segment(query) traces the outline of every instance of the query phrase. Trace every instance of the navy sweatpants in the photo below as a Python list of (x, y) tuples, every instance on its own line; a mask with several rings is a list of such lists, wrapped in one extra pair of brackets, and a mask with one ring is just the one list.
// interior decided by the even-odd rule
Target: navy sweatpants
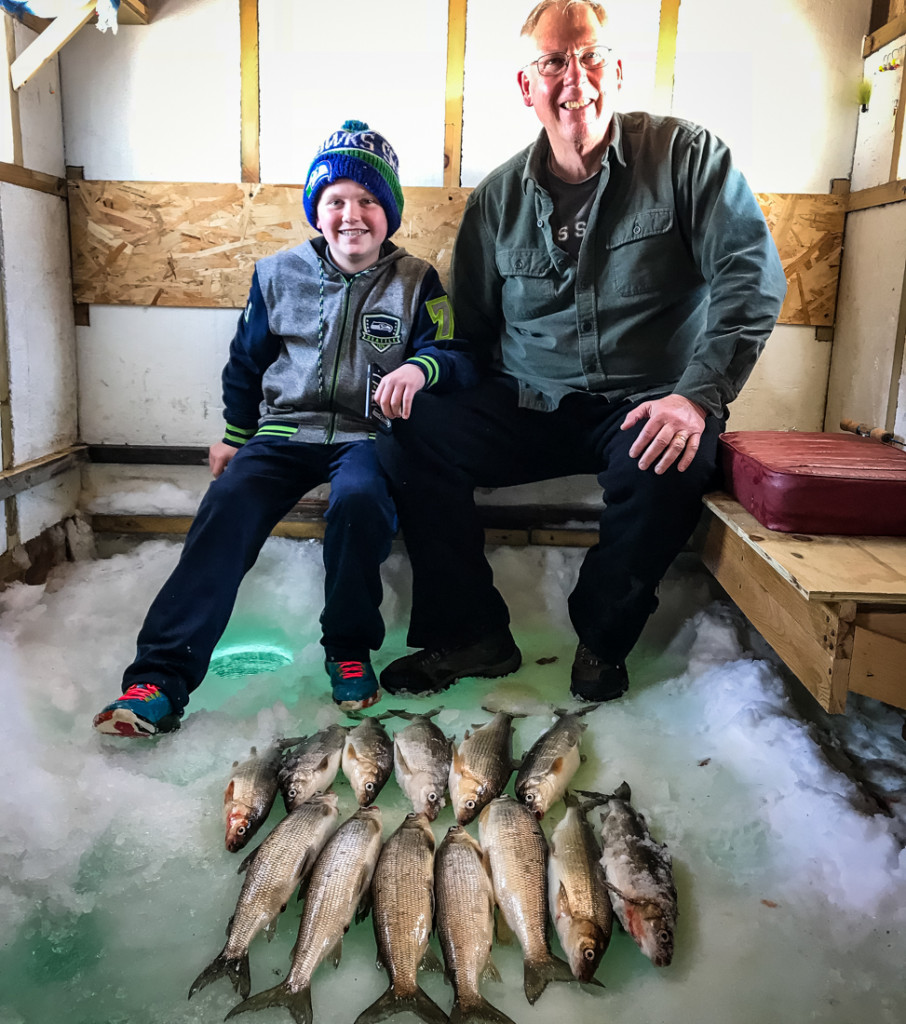
[(124, 672), (123, 691), (136, 682), (156, 683), (180, 711), (206, 673), (212, 652), (228, 623), (241, 580), (254, 563), (271, 530), (305, 493), (323, 482), (331, 482), (323, 549), (325, 572), (325, 606), (321, 617), (322, 643), (330, 660), (366, 660), (383, 643), (384, 627), (379, 610), (383, 594), (379, 567), (389, 554), (396, 527), (396, 515), (386, 479), (380, 471), (373, 441), (321, 445), (257, 435), (240, 448), (220, 477), (211, 482), (187, 536), (179, 562), (150, 607), (138, 637), (136, 659)]
[(469, 642), (509, 624), (509, 614), (484, 553), (484, 537), (474, 504), (473, 488), (509, 486), (576, 474), (595, 473), (605, 495), (598, 544), (588, 550), (569, 601), (569, 614), (579, 639), (600, 657), (620, 663), (635, 644), (656, 603), (656, 586), (693, 531), (700, 513), (700, 498), (714, 483), (718, 436), (725, 423), (709, 415), (698, 453), (689, 469), (680, 474), (673, 465), (663, 476), (640, 468), (627, 452), (644, 424), (623, 432), (618, 428), (636, 402), (609, 403), (602, 395), (571, 394), (551, 413), (518, 408), (518, 394), (506, 381), (494, 377), (469, 390), (441, 397), (423, 392), (416, 396), (409, 421), (395, 420), (392, 436), (377, 438), (378, 456), (391, 481), (413, 574), (413, 604), (408, 641), (413, 647), (436, 647)]

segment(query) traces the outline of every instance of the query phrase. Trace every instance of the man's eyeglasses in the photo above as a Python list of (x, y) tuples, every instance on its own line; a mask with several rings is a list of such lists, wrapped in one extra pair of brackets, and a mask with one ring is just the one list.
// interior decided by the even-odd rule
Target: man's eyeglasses
[(542, 76), (551, 77), (558, 77), (564, 74), (574, 56), (585, 71), (591, 71), (603, 68), (606, 64), (609, 56), (612, 51), (610, 47), (601, 46), (587, 48), (575, 53), (569, 53), (561, 51), (550, 52), (542, 55), (536, 60), (529, 63), (526, 67), (534, 65)]

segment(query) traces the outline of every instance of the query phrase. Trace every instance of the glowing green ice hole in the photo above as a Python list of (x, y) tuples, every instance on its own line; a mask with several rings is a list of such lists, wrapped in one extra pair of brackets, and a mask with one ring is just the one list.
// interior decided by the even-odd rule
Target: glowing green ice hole
[(218, 677), (233, 679), (247, 676), (272, 672), (291, 664), (293, 660), (292, 654), (284, 648), (268, 644), (238, 644), (215, 650), (210, 663), (209, 672)]

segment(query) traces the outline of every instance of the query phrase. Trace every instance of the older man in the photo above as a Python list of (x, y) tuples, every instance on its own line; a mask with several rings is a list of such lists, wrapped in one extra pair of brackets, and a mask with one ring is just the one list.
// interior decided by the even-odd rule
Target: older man
[(379, 441), (379, 455), (392, 481), (413, 573), (413, 603), (408, 643), (421, 649), (386, 667), (380, 681), (388, 692), (434, 693), (465, 676), (501, 676), (517, 670), (522, 658), (510, 632), (508, 609), (494, 585), (473, 500), (474, 486), (507, 486), (578, 473), (595, 473), (605, 496), (598, 544), (587, 552), (568, 605), (579, 642), (571, 674), (571, 695), (584, 701), (619, 698), (629, 686), (625, 661), (657, 603), (656, 586), (696, 525), (702, 495), (714, 482), (718, 440), (730, 404), (744, 383), (777, 319), (786, 288), (782, 267), (761, 211), (725, 145), (704, 128), (673, 118), (614, 112), (623, 74), (602, 6), (589, 0), (542, 0), (521, 30), (531, 49), (518, 77), (523, 102), (534, 110), (543, 128), (535, 142), (490, 174), (469, 197), (453, 254), (452, 289), (458, 331), (482, 351), (490, 372), (479, 388), (451, 396), (418, 395), (410, 420), (395, 422), (393, 436)]

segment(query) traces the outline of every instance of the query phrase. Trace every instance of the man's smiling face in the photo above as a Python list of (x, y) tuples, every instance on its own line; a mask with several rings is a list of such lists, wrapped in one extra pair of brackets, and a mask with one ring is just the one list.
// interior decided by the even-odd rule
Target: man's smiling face
[[(610, 56), (604, 67), (586, 72), (577, 58), (573, 56), (563, 74), (557, 77), (542, 76), (533, 64), (520, 70), (518, 78), (525, 104), (534, 108), (555, 150), (559, 140), (568, 145), (588, 150), (603, 142), (607, 136), (614, 108), (615, 98), (622, 80), (621, 63)], [(575, 5), (564, 14), (553, 8), (547, 10), (540, 18), (532, 36), (536, 56), (559, 51), (574, 55), (590, 47), (607, 45), (607, 32), (588, 5)]]

